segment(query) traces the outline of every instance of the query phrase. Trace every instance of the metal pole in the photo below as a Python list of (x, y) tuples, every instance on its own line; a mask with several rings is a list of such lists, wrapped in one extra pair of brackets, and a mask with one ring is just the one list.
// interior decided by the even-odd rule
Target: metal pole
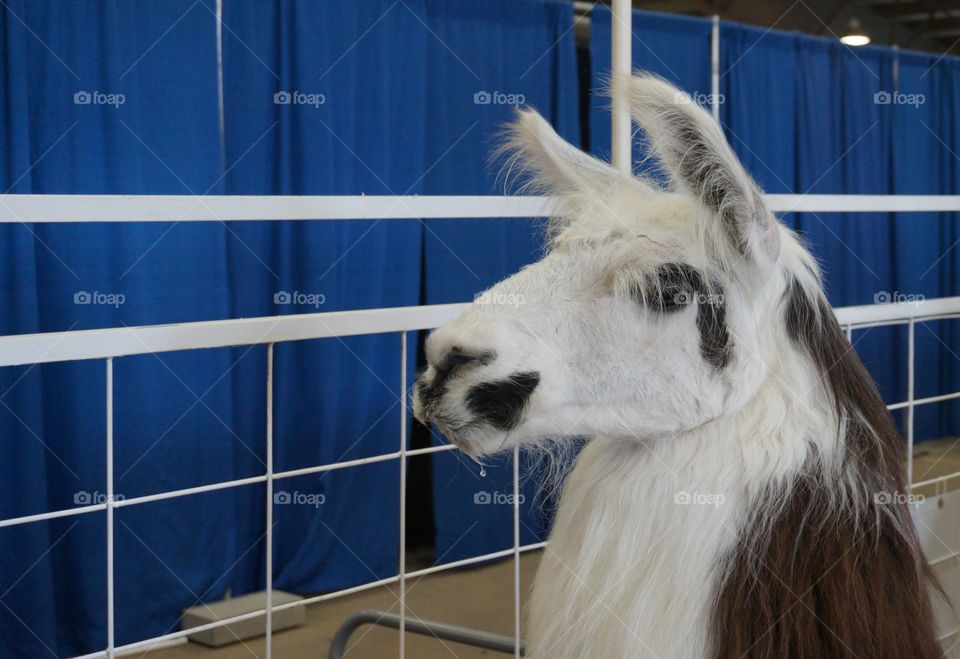
[(400, 415), (401, 419), (399, 459), (400, 475), (399, 508), (399, 563), (398, 567), (399, 579), (399, 595), (400, 611), (398, 623), (399, 637), (399, 653), (400, 659), (405, 659), (406, 607), (406, 517), (407, 455), (407, 331), (402, 331), (401, 336), (401, 370)]
[(719, 123), (720, 117), (720, 20), (718, 15), (714, 15), (712, 19), (711, 42), (711, 108), (713, 117)]
[(107, 657), (111, 659), (115, 658), (115, 595), (114, 572), (114, 464), (113, 430), (114, 420), (114, 398), (113, 357), (106, 359), (106, 518), (107, 554)]
[(273, 576), (272, 572), (273, 552), (273, 540), (272, 536), (273, 522), (273, 493), (274, 489), (273, 458), (273, 392), (274, 344), (270, 342), (267, 346), (266, 401), (266, 548), (266, 584), (265, 655), (267, 659), (272, 659), (272, 622), (273, 605), (272, 598)]
[(514, 611), (515, 659), (519, 659), (522, 655), (521, 648), (522, 643), (521, 634), (521, 615), (522, 611), (521, 603), (520, 566), (520, 472), (519, 468), (520, 460), (520, 452), (519, 445), (514, 447), (513, 456), (513, 525), (514, 547)]
[(915, 331), (916, 323), (915, 319), (910, 319), (908, 326), (908, 365), (907, 430), (907, 485), (909, 489), (913, 481), (913, 458), (915, 414)]
[[(631, 49), (631, 26), (632, 16), (630, 0), (612, 0), (612, 29), (611, 72), (613, 79), (618, 81), (627, 77), (632, 70)], [(632, 130), (629, 109), (626, 98), (615, 99), (611, 110), (612, 132), (612, 165), (623, 173), (631, 173)]]

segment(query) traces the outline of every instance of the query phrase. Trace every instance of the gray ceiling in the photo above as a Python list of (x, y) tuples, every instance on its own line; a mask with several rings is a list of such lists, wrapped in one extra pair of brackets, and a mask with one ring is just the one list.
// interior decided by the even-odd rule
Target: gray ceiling
[(664, 12), (706, 16), (717, 14), (728, 19), (760, 26), (799, 31), (824, 36), (843, 35), (852, 16), (857, 19), (876, 45), (897, 45), (903, 48), (960, 54), (960, 0), (856, 0), (852, 2), (834, 2), (823, 0), (633, 0), (634, 7)]

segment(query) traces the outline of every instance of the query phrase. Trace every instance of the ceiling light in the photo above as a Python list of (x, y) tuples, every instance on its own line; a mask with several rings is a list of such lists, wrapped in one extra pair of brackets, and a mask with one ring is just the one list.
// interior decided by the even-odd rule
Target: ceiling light
[(844, 44), (850, 46), (863, 46), (869, 44), (871, 41), (870, 37), (864, 32), (859, 22), (856, 18), (851, 18), (848, 24), (846, 35), (840, 37), (840, 41)]

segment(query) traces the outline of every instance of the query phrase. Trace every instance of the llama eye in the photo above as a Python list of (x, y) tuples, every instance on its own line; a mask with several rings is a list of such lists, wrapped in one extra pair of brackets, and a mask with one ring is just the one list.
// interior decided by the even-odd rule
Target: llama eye
[(692, 295), (689, 287), (673, 286), (662, 288), (659, 293), (653, 301), (656, 310), (667, 313), (680, 310), (689, 305), (692, 300)]
[(678, 263), (669, 263), (658, 266), (650, 286), (652, 294), (647, 296), (646, 303), (651, 310), (666, 313), (674, 312), (684, 309), (692, 303), (695, 295), (701, 288), (701, 279), (699, 273), (689, 265)]

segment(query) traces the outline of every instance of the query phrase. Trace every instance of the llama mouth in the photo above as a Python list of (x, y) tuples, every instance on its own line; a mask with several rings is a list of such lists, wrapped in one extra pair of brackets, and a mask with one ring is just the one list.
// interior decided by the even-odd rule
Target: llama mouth
[(451, 444), (461, 451), (473, 457), (477, 456), (479, 452), (474, 443), (469, 436), (472, 428), (476, 425), (475, 421), (462, 422), (454, 424), (443, 420), (438, 420), (434, 419), (432, 422), (437, 431)]

